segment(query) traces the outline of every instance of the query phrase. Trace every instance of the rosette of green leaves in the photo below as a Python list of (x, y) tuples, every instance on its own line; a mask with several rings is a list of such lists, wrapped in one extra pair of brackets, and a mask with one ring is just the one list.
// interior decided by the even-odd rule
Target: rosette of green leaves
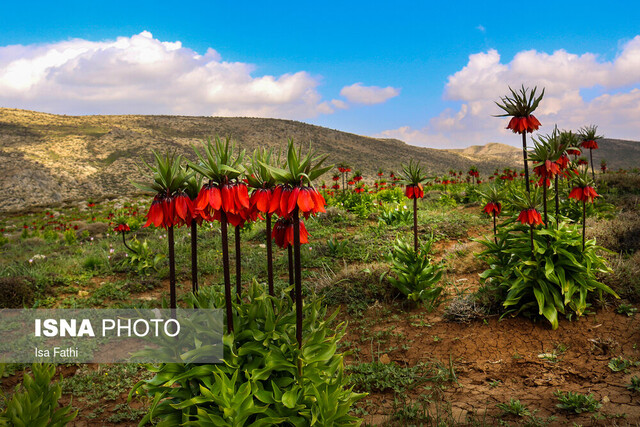
[(551, 228), (537, 230), (533, 238), (534, 250), (532, 254), (528, 232), (529, 227), (508, 219), (497, 235), (497, 242), (490, 240), (480, 241), (487, 248), (477, 256), (489, 264), (489, 269), (485, 270), (480, 276), (485, 286), (499, 291), (503, 299), (503, 307), (508, 310), (505, 314), (524, 314), (530, 316), (542, 316), (549, 321), (553, 329), (558, 328), (558, 312), (570, 318), (574, 314), (581, 317), (588, 306), (588, 294), (595, 292), (599, 295), (606, 293), (618, 297), (613, 290), (596, 279), (596, 273), (607, 273), (611, 271), (599, 253), (607, 250), (596, 245), (594, 240), (587, 241), (583, 252), (581, 232), (578, 226), (561, 222), (557, 229)]
[(543, 164), (546, 160), (553, 161), (558, 160), (564, 151), (562, 147), (561, 138), (556, 126), (551, 134), (543, 135), (539, 135), (536, 137), (532, 137), (534, 145), (532, 150), (528, 152), (528, 161), (539, 164)]
[(576, 134), (571, 131), (561, 131), (559, 137), (560, 151), (560, 155), (564, 154), (568, 149), (576, 150), (580, 150), (579, 144), (580, 142), (580, 137)]
[[(224, 335), (225, 362), (217, 365), (177, 364), (147, 365), (147, 369), (155, 373), (155, 378), (135, 384), (130, 396), (143, 389), (152, 399), (151, 408), (140, 424), (158, 421), (158, 425), (227, 426), (315, 425), (322, 426), (359, 426), (362, 421), (349, 413), (353, 404), (366, 395), (353, 392), (343, 371), (344, 365), (343, 355), (337, 352), (338, 341), (345, 335), (345, 326), (340, 323), (334, 331), (329, 325), (336, 318), (337, 312), (327, 316), (326, 308), (319, 299), (304, 305), (304, 341), (300, 350), (296, 338), (296, 323), (295, 312), (287, 288), (277, 297), (268, 296), (263, 286), (254, 280), (247, 293), (247, 300), (239, 303), (234, 299), (234, 333)], [(224, 295), (215, 287), (205, 287), (196, 295), (190, 295), (187, 304), (194, 308), (224, 308)], [(297, 360), (302, 365), (302, 377), (298, 373)]]
[(13, 426), (46, 426), (61, 427), (66, 425), (77, 417), (78, 410), (73, 411), (72, 405), (60, 407), (59, 402), (62, 392), (60, 381), (52, 381), (55, 374), (56, 368), (53, 364), (34, 364), (30, 365), (33, 376), (25, 372), (23, 378), (22, 389), (13, 394), (6, 403), (6, 407), (0, 414), (0, 425)]
[(579, 133), (579, 135), (582, 141), (589, 141), (603, 138), (603, 136), (597, 134), (597, 126), (595, 125), (588, 125), (590, 126), (585, 126), (580, 128)]
[(538, 106), (544, 95), (544, 88), (539, 96), (536, 97), (537, 86), (532, 89), (526, 88), (522, 85), (521, 89), (517, 92), (510, 87), (511, 96), (501, 97), (501, 103), (495, 102), (498, 107), (505, 111), (505, 114), (496, 115), (493, 117), (504, 117), (508, 116), (521, 117), (526, 117), (532, 114)]
[(211, 136), (207, 140), (203, 141), (203, 154), (194, 146), (194, 151), (199, 160), (198, 164), (190, 162), (189, 167), (215, 183), (222, 184), (239, 177), (243, 174), (244, 170), (243, 162), (245, 151), (241, 150), (237, 156), (235, 156), (235, 144), (231, 142), (231, 138), (227, 137), (223, 142), (218, 135), (212, 140)]
[(416, 185), (424, 183), (428, 178), (423, 172), (420, 162), (415, 162), (411, 158), (408, 165), (402, 164), (401, 167), (402, 170), (401, 173), (402, 182), (407, 185)]
[(429, 240), (417, 253), (409, 244), (399, 238), (395, 243), (389, 258), (392, 265), (391, 270), (395, 277), (389, 275), (389, 282), (410, 300), (415, 302), (422, 301), (426, 303), (429, 307), (435, 307), (444, 288), (436, 284), (441, 280), (443, 273), (443, 266), (440, 264), (432, 264), (429, 255), (433, 240)]
[[(184, 190), (191, 200), (195, 200), (199, 193), (202, 188), (203, 183), (203, 179), (202, 175), (192, 173), (186, 181), (185, 180)], [(185, 172), (190, 166), (184, 166)]]
[(275, 166), (279, 161), (273, 158), (272, 150), (262, 149), (264, 150), (255, 150), (251, 158), (251, 164), (246, 166), (246, 175), (250, 187), (255, 188), (273, 188), (277, 183), (277, 181), (267, 166)]
[(266, 168), (279, 183), (297, 186), (307, 184), (311, 187), (314, 180), (333, 168), (333, 165), (327, 166), (322, 166), (328, 156), (315, 156), (315, 153), (310, 150), (304, 157), (300, 148), (296, 150), (292, 139), (288, 139), (287, 159), (286, 164), (281, 168), (270, 165), (262, 161), (258, 161), (260, 165)]
[(171, 194), (181, 189), (185, 186), (185, 181), (192, 175), (184, 169), (181, 165), (183, 158), (179, 155), (167, 153), (160, 155), (156, 151), (152, 151), (155, 161), (153, 166), (143, 160), (144, 165), (151, 171), (153, 182), (150, 184), (132, 182), (134, 186), (142, 190), (154, 193)]
[(485, 191), (481, 191), (476, 189), (475, 191), (482, 199), (484, 204), (491, 203), (499, 203), (502, 205), (504, 202), (505, 197), (503, 188), (499, 188), (498, 185), (492, 184), (486, 187)]

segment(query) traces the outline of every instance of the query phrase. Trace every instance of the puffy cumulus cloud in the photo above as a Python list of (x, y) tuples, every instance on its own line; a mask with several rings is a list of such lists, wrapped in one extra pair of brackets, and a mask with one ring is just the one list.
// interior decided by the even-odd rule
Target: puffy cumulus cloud
[[(394, 135), (399, 138), (404, 135), (407, 141), (418, 145), (459, 147), (490, 142), (500, 142), (518, 145), (519, 139), (506, 129), (507, 119), (490, 117), (503, 112), (493, 103), (508, 93), (508, 85), (515, 89), (522, 86), (545, 88), (545, 96), (535, 114), (543, 124), (542, 132), (550, 132), (554, 124), (564, 129), (575, 129), (588, 124), (597, 124), (602, 132), (609, 137), (639, 140), (640, 132), (640, 46), (640, 35), (623, 45), (617, 56), (609, 61), (603, 61), (594, 53), (574, 54), (561, 49), (550, 54), (531, 50), (519, 52), (510, 62), (504, 63), (496, 50), (470, 55), (468, 63), (460, 70), (449, 77), (444, 90), (444, 99), (460, 103), (458, 109), (446, 109), (439, 116), (431, 118), (423, 128), (415, 129), (404, 127), (382, 132), (378, 136)], [(596, 95), (590, 98), (584, 96), (585, 91)]]
[(129, 113), (279, 117), (298, 119), (333, 113), (332, 103), (323, 101), (317, 90), (320, 81), (303, 71), (277, 76), (252, 76), (255, 69), (251, 64), (223, 61), (219, 53), (212, 49), (201, 55), (177, 42), (163, 42), (154, 38), (151, 33), (145, 31), (131, 37), (120, 37), (113, 41), (96, 42), (78, 39), (48, 44), (0, 46), (0, 105), (74, 114), (100, 113), (107, 114), (125, 114)]
[(390, 99), (399, 95), (400, 89), (389, 86), (384, 88), (376, 86), (365, 86), (360, 82), (351, 85), (343, 87), (340, 92), (340, 95), (346, 98), (349, 102), (357, 104), (365, 104), (370, 105), (383, 103)]

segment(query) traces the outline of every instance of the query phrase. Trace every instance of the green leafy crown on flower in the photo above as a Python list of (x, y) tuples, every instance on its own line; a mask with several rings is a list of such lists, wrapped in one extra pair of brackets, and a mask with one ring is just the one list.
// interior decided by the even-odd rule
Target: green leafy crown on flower
[[(162, 193), (170, 195), (184, 188), (186, 182), (192, 174), (188, 172), (181, 165), (183, 158), (179, 155), (167, 153), (162, 156), (155, 151), (152, 151), (155, 162), (152, 166), (143, 159), (144, 165), (151, 171), (153, 183), (151, 184), (132, 182), (133, 185), (141, 190), (156, 193)], [(145, 172), (140, 168), (143, 173)]]
[(536, 186), (532, 187), (530, 193), (520, 188), (513, 186), (509, 188), (510, 196), (508, 199), (509, 205), (513, 211), (521, 211), (527, 209), (538, 209), (542, 204), (542, 193), (539, 187)]
[(221, 184), (225, 183), (230, 180), (236, 179), (243, 174), (245, 169), (242, 163), (245, 154), (244, 150), (240, 151), (237, 157), (234, 158), (235, 144), (231, 142), (231, 138), (227, 137), (224, 142), (217, 136), (212, 140), (211, 136), (207, 140), (203, 141), (203, 147), (204, 155), (194, 146), (194, 150), (199, 160), (198, 164), (189, 162), (189, 167), (216, 183)]
[(580, 136), (576, 134), (571, 131), (564, 131), (564, 130), (560, 132), (560, 149), (562, 150), (562, 154), (566, 153), (567, 150), (580, 150), (579, 146), (580, 140)]
[(543, 135), (539, 135), (536, 137), (531, 137), (534, 143), (533, 148), (528, 154), (528, 160), (535, 163), (541, 164), (548, 160), (553, 161), (558, 160), (565, 150), (562, 146), (561, 135), (556, 126), (551, 134)]
[(597, 126), (595, 125), (588, 125), (590, 126), (585, 126), (579, 129), (579, 135), (582, 141), (592, 141), (603, 138), (603, 136), (601, 135), (597, 135)]
[(505, 114), (496, 115), (493, 117), (503, 117), (507, 116), (520, 117), (528, 117), (535, 111), (544, 95), (545, 90), (544, 87), (541, 93), (537, 98), (536, 95), (537, 87), (531, 89), (523, 87), (517, 92), (510, 87), (509, 88), (512, 96), (501, 97), (501, 103), (495, 102), (498, 107), (505, 111)]
[(328, 156), (315, 156), (315, 152), (311, 150), (303, 157), (301, 149), (296, 150), (292, 139), (288, 139), (287, 159), (286, 164), (281, 168), (270, 165), (262, 161), (257, 161), (264, 166), (279, 183), (288, 184), (292, 186), (299, 186), (306, 183), (311, 187), (314, 180), (333, 168), (333, 165), (327, 166), (321, 166)]
[[(184, 190), (191, 200), (195, 200), (197, 197), (202, 187), (203, 183), (203, 177), (199, 174), (191, 173), (189, 178), (185, 182)], [(184, 166), (185, 172), (190, 172), (189, 166)]]
[(475, 190), (477, 194), (481, 196), (485, 203), (501, 203), (504, 199), (503, 189), (494, 184), (487, 187), (485, 191)]
[(411, 158), (408, 165), (401, 164), (402, 171), (401, 174), (404, 183), (408, 185), (416, 185), (421, 184), (427, 180), (428, 178), (423, 172), (420, 162), (415, 162)]
[(595, 187), (594, 181), (592, 179), (589, 173), (587, 168), (579, 168), (577, 174), (572, 176), (571, 181), (571, 185), (574, 187), (584, 188), (589, 187)]
[(254, 151), (251, 160), (251, 164), (246, 166), (246, 174), (250, 187), (257, 188), (273, 188), (277, 183), (277, 181), (267, 166), (274, 166), (279, 163), (279, 155), (277, 160), (272, 158), (273, 154), (272, 150), (263, 149)]

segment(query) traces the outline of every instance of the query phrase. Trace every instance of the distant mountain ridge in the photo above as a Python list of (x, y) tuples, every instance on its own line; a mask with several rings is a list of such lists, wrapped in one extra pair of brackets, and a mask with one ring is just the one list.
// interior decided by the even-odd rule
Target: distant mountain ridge
[[(519, 167), (518, 149), (501, 144), (492, 144), (459, 150), (442, 150), (412, 146), (398, 140), (371, 138), (294, 121), (275, 119), (177, 116), (65, 116), (14, 109), (0, 108), (0, 163), (3, 167), (0, 176), (0, 212), (9, 212), (96, 198), (123, 196), (138, 192), (128, 180), (144, 180), (137, 167), (141, 157), (151, 161), (151, 150), (172, 150), (195, 161), (192, 145), (199, 146), (204, 138), (215, 135), (225, 136), (230, 135), (240, 148), (246, 149), (248, 154), (260, 147), (284, 149), (288, 137), (302, 143), (304, 147), (309, 145), (320, 154), (327, 154), (329, 163), (347, 162), (353, 170), (360, 169), (367, 180), (372, 180), (380, 167), (387, 173), (399, 170), (401, 164), (413, 159), (421, 162), (429, 174), (442, 174), (450, 169), (465, 170), (475, 164), (485, 176), (496, 168)], [(640, 142), (613, 141), (611, 146), (619, 157), (640, 159), (640, 152), (627, 156), (632, 146), (640, 150)], [(609, 168), (630, 166), (618, 166), (612, 157)], [(328, 182), (332, 179), (329, 173), (322, 178)]]

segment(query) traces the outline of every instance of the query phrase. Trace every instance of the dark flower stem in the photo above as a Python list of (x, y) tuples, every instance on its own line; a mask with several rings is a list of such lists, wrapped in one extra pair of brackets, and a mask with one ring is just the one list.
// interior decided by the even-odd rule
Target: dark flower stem
[(533, 225), (530, 225), (530, 239), (531, 245), (532, 257), (535, 257), (534, 248), (534, 229)]
[(558, 229), (559, 225), (559, 190), (560, 192), (559, 185), (559, 179), (557, 174), (556, 173), (555, 180), (555, 204), (556, 224), (556, 229)]
[(167, 228), (168, 234), (169, 258), (169, 265), (170, 287), (170, 309), (176, 309), (177, 305), (176, 296), (176, 289), (175, 266), (174, 239), (174, 232), (173, 225)]
[(417, 197), (416, 197), (412, 200), (414, 200), (413, 206), (414, 222), (413, 230), (414, 234), (414, 249), (417, 255), (418, 249), (418, 235), (417, 212), (418, 208), (417, 207)]
[(302, 310), (302, 298), (301, 275), (301, 264), (300, 241), (300, 230), (299, 211), (297, 205), (293, 211), (294, 241), (294, 257), (295, 279), (296, 309), (296, 338), (300, 349), (302, 346), (302, 323), (303, 319)]
[(198, 274), (197, 251), (197, 222), (194, 220), (192, 220), (191, 225), (191, 254), (192, 292), (195, 294), (197, 294), (199, 290), (198, 281)]
[(273, 268), (272, 251), (271, 225), (271, 214), (267, 213), (266, 216), (266, 241), (267, 259), (268, 289), (269, 295), (274, 296)]
[(131, 252), (134, 253), (138, 253), (135, 251), (126, 243), (125, 236), (126, 231), (123, 231), (121, 232), (124, 246)]
[(228, 333), (233, 333), (233, 322), (232, 303), (229, 261), (227, 219), (226, 213), (221, 209), (221, 217), (220, 219), (221, 227), (222, 252), (223, 258), (223, 269), (225, 293), (225, 298), (227, 322), (227, 327)]
[(236, 295), (239, 304), (241, 301), (241, 290), (242, 292), (241, 285), (241, 240), (240, 227), (235, 225), (235, 240), (236, 262)]
[(545, 228), (548, 228), (548, 221), (547, 202), (547, 193), (546, 178), (543, 182), (543, 200), (544, 216)]
[(293, 249), (291, 245), (287, 246), (288, 259), (288, 263), (289, 283), (290, 287), (292, 287), (290, 294), (292, 301), (295, 301), (295, 288), (293, 288), (295, 282), (294, 277), (294, 270), (293, 253)]
[(525, 130), (522, 134), (523, 152), (524, 165), (525, 175), (525, 180), (526, 188), (527, 192), (530, 192), (529, 174), (527, 156), (526, 136), (526, 132)]
[(592, 178), (595, 185), (595, 175), (593, 161), (593, 154), (592, 156), (593, 149), (590, 148), (590, 158), (592, 174)]
[(493, 215), (493, 220), (494, 236), (494, 240), (497, 245), (497, 232), (496, 217), (496, 213), (494, 210)]
[(586, 226), (586, 203), (583, 199), (583, 223), (582, 238), (583, 242), (582, 249), (584, 252), (585, 248)]

